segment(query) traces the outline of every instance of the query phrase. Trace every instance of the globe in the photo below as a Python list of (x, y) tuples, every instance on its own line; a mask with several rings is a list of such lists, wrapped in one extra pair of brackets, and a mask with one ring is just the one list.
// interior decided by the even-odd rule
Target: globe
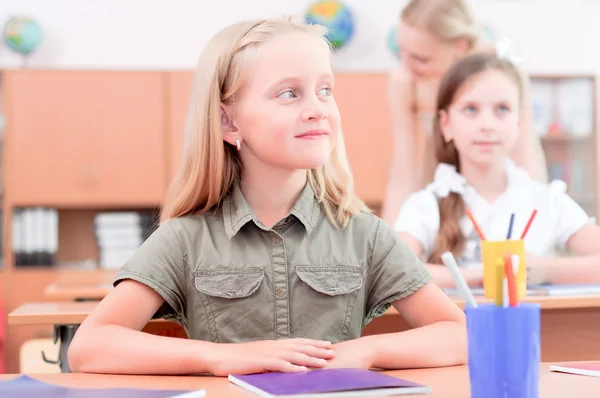
[(306, 23), (322, 25), (328, 29), (326, 36), (331, 45), (334, 50), (338, 50), (347, 44), (353, 36), (355, 24), (353, 14), (348, 6), (339, 1), (327, 0), (323, 0), (315, 3), (310, 6), (305, 15)]
[(487, 26), (483, 26), (482, 30), (483, 36), (486, 39), (495, 42), (498, 40), (498, 35), (496, 31), (490, 26), (486, 25)]
[(393, 26), (389, 31), (387, 35), (386, 36), (386, 41), (387, 47), (391, 53), (399, 59), (401, 59), (400, 49), (399, 48), (397, 40), (397, 33), (396, 26)]
[(27, 55), (34, 51), (40, 43), (42, 38), (42, 32), (40, 27), (36, 22), (29, 18), (23, 17), (13, 17), (6, 23), (5, 30), (5, 42), (10, 48), (19, 53)]

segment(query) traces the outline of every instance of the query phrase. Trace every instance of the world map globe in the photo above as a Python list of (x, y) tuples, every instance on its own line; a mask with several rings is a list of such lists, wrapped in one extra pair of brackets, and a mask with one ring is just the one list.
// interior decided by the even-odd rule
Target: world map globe
[(6, 43), (12, 50), (25, 55), (32, 53), (40, 44), (42, 37), (42, 31), (39, 25), (32, 19), (24, 17), (12, 17), (6, 24), (4, 34), (4, 38)]
[(393, 55), (399, 59), (401, 59), (401, 55), (397, 40), (397, 31), (396, 26), (393, 26), (388, 32), (386, 36), (386, 44), (388, 49)]
[(306, 23), (322, 25), (328, 29), (326, 36), (333, 49), (337, 50), (345, 46), (353, 36), (355, 28), (355, 22), (354, 17), (350, 8), (340, 1), (328, 0), (323, 0), (315, 3), (310, 6), (305, 15)]

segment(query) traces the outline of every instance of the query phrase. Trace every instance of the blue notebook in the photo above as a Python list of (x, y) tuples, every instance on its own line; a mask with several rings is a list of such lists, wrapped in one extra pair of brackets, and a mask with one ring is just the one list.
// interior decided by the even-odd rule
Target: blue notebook
[(104, 389), (93, 389), (66, 387), (51, 384), (37, 380), (25, 375), (17, 378), (0, 382), (0, 397), (39, 398), (104, 398), (108, 397), (113, 398), (134, 398), (138, 397), (142, 398), (200, 398), (206, 395), (204, 390), (193, 391), (171, 390), (157, 390), (135, 389), (122, 388)]

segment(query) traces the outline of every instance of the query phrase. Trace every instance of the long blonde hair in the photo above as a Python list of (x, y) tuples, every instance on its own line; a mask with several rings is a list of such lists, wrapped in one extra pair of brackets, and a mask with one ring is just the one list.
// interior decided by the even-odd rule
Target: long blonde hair
[[(443, 137), (440, 122), (440, 111), (448, 112), (449, 107), (454, 103), (456, 94), (464, 85), (472, 77), (488, 70), (497, 70), (503, 73), (513, 81), (518, 90), (521, 103), (523, 98), (523, 83), (518, 69), (508, 60), (498, 58), (495, 54), (483, 53), (478, 53), (463, 58), (451, 67), (442, 79), (438, 93), (436, 108), (436, 116), (433, 134), (433, 140), (435, 151), (435, 157), (438, 163), (446, 163), (454, 166), (459, 174), (461, 169), (459, 154), (453, 142), (447, 142)], [(441, 255), (447, 251), (451, 251), (457, 257), (461, 255), (465, 247), (465, 238), (459, 225), (460, 220), (465, 214), (466, 207), (462, 195), (452, 192), (439, 200), (439, 206), (440, 227), (434, 242), (434, 248), (428, 259), (428, 263), (441, 264)]]
[[(208, 42), (198, 61), (185, 127), (184, 150), (179, 169), (169, 188), (161, 212), (160, 222), (192, 213), (203, 213), (220, 204), (231, 190), (233, 184), (241, 179), (242, 165), (236, 149), (223, 140), (221, 126), (221, 104), (233, 104), (243, 86), (243, 67), (245, 54), (275, 36), (292, 31), (299, 31), (325, 39), (325, 29), (317, 25), (309, 25), (298, 19), (288, 17), (279, 19), (255, 20), (236, 23), (221, 30)], [(337, 227), (345, 227), (350, 217), (360, 211), (369, 211), (366, 205), (354, 195), (354, 185), (341, 132), (327, 164), (308, 172), (308, 180), (329, 221)]]
[(482, 29), (477, 23), (466, 1), (462, 0), (412, 0), (402, 9), (400, 19), (411, 26), (423, 29), (430, 33), (438, 39), (444, 42), (453, 42), (460, 39), (466, 40), (469, 50), (475, 48), (481, 35)]

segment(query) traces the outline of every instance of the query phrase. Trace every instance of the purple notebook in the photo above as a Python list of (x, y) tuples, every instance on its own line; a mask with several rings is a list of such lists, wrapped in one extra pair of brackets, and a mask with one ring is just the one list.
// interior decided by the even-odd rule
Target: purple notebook
[(342, 397), (353, 397), (381, 395), (427, 394), (431, 392), (431, 388), (374, 371), (359, 369), (324, 369), (305, 372), (285, 373), (266, 373), (247, 375), (229, 375), (229, 381), (241, 387), (262, 397), (325, 397), (329, 396)]
[(22, 374), (20, 377), (6, 381), (0, 381), (0, 397), (5, 398), (11, 397), (30, 398), (135, 398), (198, 398), (206, 396), (205, 390), (190, 391), (170, 390), (159, 390), (137, 389), (115, 388), (109, 389), (93, 388), (84, 388), (64, 387), (44, 382)]

